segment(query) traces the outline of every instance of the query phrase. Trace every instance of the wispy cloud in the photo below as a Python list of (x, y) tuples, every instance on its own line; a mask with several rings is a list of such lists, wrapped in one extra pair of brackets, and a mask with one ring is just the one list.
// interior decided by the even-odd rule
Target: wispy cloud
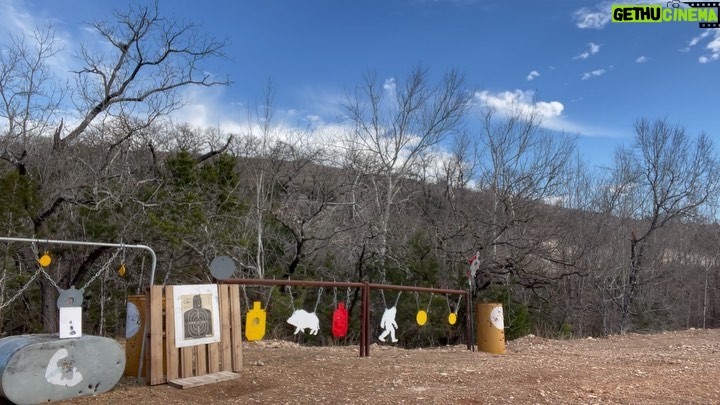
[(583, 73), (581, 80), (587, 80), (594, 77), (598, 77), (603, 75), (607, 72), (606, 71), (605, 69), (599, 69)]
[(600, 45), (599, 45), (592, 42), (588, 43), (588, 48), (587, 50), (572, 58), (573, 60), (584, 59), (582, 60), (587, 59), (592, 55), (597, 54), (600, 50)]
[(698, 62), (702, 64), (708, 63), (720, 59), (720, 54), (716, 53), (715, 53), (708, 56), (701, 56), (698, 58)]
[(2, 34), (6, 34), (9, 31), (18, 32), (27, 35), (31, 35), (37, 24), (35, 17), (29, 11), (22, 8), (21, 3), (11, 0), (0, 0), (0, 23), (4, 28)]
[[(607, 1), (603, 1), (591, 7), (584, 7), (577, 10), (573, 13), (573, 18), (577, 27), (581, 29), (595, 29), (599, 30), (604, 28), (611, 20), (613, 2)], [(625, 1), (615, 3), (624, 4), (662, 4), (667, 3), (667, 0), (623, 0)]]
[[(709, 54), (703, 55), (698, 58), (698, 62), (703, 63), (708, 63), (712, 61), (720, 60), (720, 29), (713, 29), (714, 33), (714, 36), (706, 46), (705, 48), (711, 52)], [(709, 36), (709, 30), (705, 37)]]
[(704, 30), (701, 34), (697, 36), (692, 38), (689, 42), (688, 47), (692, 47), (696, 45), (703, 39), (709, 36), (711, 32), (711, 30)]
[(559, 101), (537, 101), (533, 91), (525, 91), (517, 89), (513, 91), (506, 91), (495, 93), (487, 91), (476, 92), (475, 97), (478, 103), (482, 106), (490, 107), (496, 110), (499, 115), (506, 116), (510, 116), (514, 114), (519, 114), (523, 115), (534, 114), (541, 119), (540, 126), (547, 129), (557, 131), (561, 131), (589, 136), (602, 134), (606, 132), (580, 125), (569, 121), (564, 115), (565, 107), (563, 103)]
[(540, 76), (540, 73), (534, 70), (527, 75), (526, 79), (529, 81), (531, 81), (535, 79), (535, 78)]
[(698, 35), (691, 38), (688, 43), (687, 47), (679, 49), (680, 52), (687, 53), (691, 51), (693, 47), (695, 47), (706, 39), (712, 36), (712, 37), (704, 49), (709, 50), (709, 53), (707, 53), (698, 57), (698, 62), (702, 64), (708, 63), (720, 59), (720, 29), (714, 28), (716, 29), (708, 29), (704, 30)]
[(644, 63), (648, 61), (650, 59), (644, 55), (639, 57), (634, 60), (638, 63)]
[(584, 7), (575, 11), (573, 14), (577, 27), (581, 29), (602, 29), (611, 21), (611, 3), (607, 2), (603, 2), (593, 7)]
[[(53, 75), (62, 80), (70, 80), (75, 77), (70, 71), (76, 70), (76, 61), (70, 52), (71, 44), (80, 42), (66, 31), (61, 30), (62, 25), (55, 17), (44, 16), (29, 9), (31, 3), (17, 0), (0, 0), (0, 44), (8, 44), (12, 42), (8, 35), (24, 38), (26, 45), (30, 45), (31, 51), (35, 45), (33, 38), (37, 36), (44, 37), (48, 32), (52, 34), (51, 38), (54, 52), (43, 61), (51, 68)], [(46, 42), (44, 46), (49, 46), (50, 42)]]

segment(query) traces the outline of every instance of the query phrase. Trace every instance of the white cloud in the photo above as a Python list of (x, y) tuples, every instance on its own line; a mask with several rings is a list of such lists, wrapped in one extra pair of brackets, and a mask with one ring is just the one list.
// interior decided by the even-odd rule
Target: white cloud
[(487, 91), (476, 92), (475, 96), (482, 105), (494, 108), (501, 114), (506, 115), (517, 113), (524, 115), (528, 115), (534, 113), (545, 119), (550, 119), (560, 117), (564, 109), (563, 103), (556, 101), (545, 102), (543, 101), (534, 101), (534, 91), (523, 91), (518, 89), (513, 91), (506, 91), (494, 94)]
[[(592, 7), (584, 7), (575, 11), (573, 14), (574, 19), (577, 27), (581, 29), (595, 29), (599, 30), (604, 28), (607, 24), (611, 22), (612, 10), (613, 2), (607, 1), (603, 1)], [(614, 2), (620, 4), (664, 4), (668, 2), (667, 0), (626, 0), (619, 2)]]
[(704, 38), (705, 38), (710, 35), (711, 30), (704, 30), (700, 35), (692, 38), (689, 42), (688, 46), (691, 47), (696, 45)]
[(535, 78), (540, 76), (539, 72), (538, 72), (534, 70), (528, 74), (526, 79), (529, 81), (531, 81)]
[(700, 56), (698, 59), (699, 63), (703, 64), (720, 59), (720, 54), (714, 53), (716, 54), (712, 54), (709, 56)]
[(44, 61), (51, 69), (54, 75), (64, 80), (69, 80), (76, 77), (69, 72), (76, 70), (75, 61), (70, 52), (70, 44), (77, 42), (69, 33), (59, 29), (63, 24), (53, 17), (46, 17), (34, 12), (29, 9), (29, 2), (13, 0), (0, 0), (0, 43), (10, 43), (9, 34), (18, 37), (24, 37), (32, 50), (34, 45), (33, 39), (37, 36), (38, 32), (43, 36), (51, 26), (54, 40), (53, 48), (56, 52), (48, 57)]
[(9, 31), (19, 32), (25, 35), (31, 35), (33, 31), (37, 26), (37, 21), (29, 11), (22, 9), (21, 3), (11, 0), (0, 0), (0, 21), (0, 25), (3, 26), (2, 34), (6, 34)]
[(715, 29), (715, 36), (713, 40), (707, 45), (707, 49), (709, 49), (713, 51), (714, 52), (720, 52), (720, 29)]
[(588, 52), (584, 52), (572, 58), (573, 60), (582, 59), (587, 59), (590, 55), (590, 53)]
[(582, 59), (586, 59), (590, 57), (590, 56), (598, 53), (600, 49), (600, 45), (599, 45), (592, 42), (588, 43), (588, 50), (572, 58), (573, 60)]
[(481, 106), (490, 107), (494, 109), (502, 116), (510, 116), (516, 114), (525, 115), (534, 114), (541, 119), (540, 126), (549, 130), (560, 131), (590, 136), (594, 135), (607, 134), (607, 131), (600, 130), (577, 124), (570, 121), (564, 116), (565, 107), (563, 103), (559, 101), (536, 101), (534, 91), (525, 91), (517, 89), (513, 91), (505, 91), (497, 93), (492, 93), (488, 91), (475, 92), (475, 98)]
[(698, 36), (694, 37), (690, 40), (688, 48), (696, 45), (712, 35), (712, 38), (704, 48), (710, 52), (697, 58), (698, 62), (703, 64), (718, 60), (720, 59), (720, 29), (708, 29)]
[(611, 7), (609, 7), (609, 3), (604, 2), (592, 8), (588, 7), (584, 7), (575, 11), (573, 15), (576, 22), (576, 26), (581, 29), (601, 29), (611, 21)]
[(714, 29), (715, 33), (714, 38), (708, 43), (709, 44), (705, 47), (711, 51), (709, 59), (714, 61), (720, 59), (720, 29)]
[(635, 61), (638, 63), (644, 63), (648, 61), (649, 59), (649, 58), (643, 55), (643, 56), (638, 57)]
[(582, 74), (581, 80), (587, 80), (593, 77), (598, 77), (603, 75), (606, 73), (605, 69), (598, 69), (590, 72), (586, 72)]

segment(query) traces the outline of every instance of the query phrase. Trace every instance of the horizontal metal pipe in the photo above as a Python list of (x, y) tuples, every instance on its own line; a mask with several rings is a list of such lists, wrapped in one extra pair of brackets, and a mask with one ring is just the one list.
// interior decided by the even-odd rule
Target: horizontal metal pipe
[(280, 285), (314, 287), (352, 287), (363, 288), (366, 284), (358, 282), (345, 282), (323, 281), (286, 280), (268, 279), (257, 279), (235, 278), (230, 278), (217, 281), (220, 283), (225, 284), (256, 285)]
[[(217, 281), (220, 283), (229, 284), (252, 285), (282, 285), (308, 287), (351, 287), (362, 288), (363, 292), (361, 304), (361, 318), (360, 357), (364, 357), (369, 356), (370, 317), (369, 314), (369, 293), (370, 289), (382, 289), (440, 294), (458, 294), (464, 296), (469, 303), (469, 291), (463, 290), (443, 289), (424, 287), (404, 286), (355, 282), (316, 281), (294, 280), (260, 279), (230, 278)], [(466, 340), (468, 340), (468, 351), (472, 347), (469, 343), (469, 335), (470, 325), (466, 324)]]
[(378, 289), (397, 290), (401, 291), (422, 292), (440, 294), (459, 294), (463, 295), (467, 294), (467, 291), (463, 290), (441, 289), (437, 288), (423, 287), (407, 286), (403, 286), (383, 284), (374, 284), (372, 283), (368, 285), (372, 289)]
[(156, 254), (150, 247), (145, 245), (131, 244), (95, 242), (78, 241), (68, 240), (37, 239), (34, 238), (0, 237), (0, 241), (10, 241), (35, 243), (58, 244), (71, 245), (94, 246), (108, 247), (125, 248), (134, 248), (146, 250), (150, 253), (152, 260), (151, 268), (150, 285), (154, 285), (154, 280), (157, 261)]

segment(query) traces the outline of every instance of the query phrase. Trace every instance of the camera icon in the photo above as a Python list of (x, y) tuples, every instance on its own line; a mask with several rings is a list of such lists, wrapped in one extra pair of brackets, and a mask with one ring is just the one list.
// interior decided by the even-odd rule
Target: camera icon
[(680, 8), (680, 6), (682, 3), (681, 1), (677, 0), (667, 1), (667, 6), (665, 7), (671, 8), (669, 7), (676, 8)]

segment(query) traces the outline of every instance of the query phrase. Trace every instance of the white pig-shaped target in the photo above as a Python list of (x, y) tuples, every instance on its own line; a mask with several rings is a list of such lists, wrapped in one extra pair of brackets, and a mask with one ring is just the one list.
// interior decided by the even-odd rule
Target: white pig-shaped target
[(319, 319), (315, 313), (309, 313), (306, 311), (301, 309), (293, 312), (291, 316), (286, 322), (296, 327), (294, 334), (296, 334), (301, 331), (305, 332), (305, 329), (310, 329), (310, 334), (316, 335), (319, 329)]

